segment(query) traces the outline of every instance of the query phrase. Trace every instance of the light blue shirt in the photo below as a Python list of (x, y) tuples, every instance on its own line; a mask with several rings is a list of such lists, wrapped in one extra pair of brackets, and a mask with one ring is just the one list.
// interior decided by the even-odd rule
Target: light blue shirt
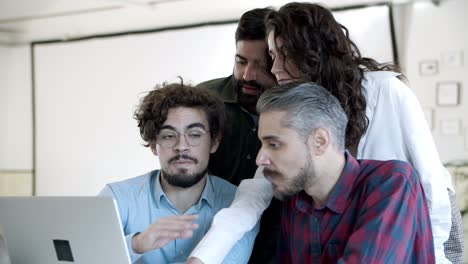
[[(155, 170), (144, 175), (106, 185), (100, 193), (101, 196), (112, 196), (117, 202), (123, 229), (132, 263), (162, 263), (185, 262), (193, 249), (208, 231), (214, 216), (221, 209), (229, 206), (234, 198), (236, 187), (227, 181), (215, 176), (208, 176), (203, 192), (198, 202), (182, 214), (199, 214), (199, 218), (195, 221), (199, 226), (193, 233), (192, 237), (188, 239), (178, 239), (166, 244), (163, 248), (157, 249), (141, 254), (135, 253), (131, 247), (131, 240), (135, 233), (143, 231), (158, 219), (165, 216), (180, 215), (178, 211), (170, 202), (161, 187), (159, 170)], [(247, 233), (237, 243), (226, 257), (222, 263), (247, 263), (249, 259), (258, 230), (259, 224)]]

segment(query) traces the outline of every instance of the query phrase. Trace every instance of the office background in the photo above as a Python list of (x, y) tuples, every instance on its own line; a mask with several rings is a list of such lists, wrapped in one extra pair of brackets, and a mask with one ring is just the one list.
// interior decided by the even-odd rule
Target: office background
[[(229, 75), (232, 70), (235, 46), (234, 39), (235, 22), (242, 13), (252, 8), (269, 6), (278, 7), (289, 1), (229, 1), (189, 0), (79, 1), (79, 4), (55, 0), (27, 1), (0, 0), (0, 195), (93, 195), (107, 182), (135, 176), (160, 166), (149, 150), (141, 146), (136, 124), (131, 115), (143, 92), (163, 81), (176, 81), (177, 74), (183, 76), (186, 82), (195, 83), (205, 80)], [(459, 205), (464, 210), (468, 205), (465, 198), (468, 174), (468, 108), (466, 88), (468, 77), (466, 54), (468, 50), (468, 19), (465, 15), (468, 10), (468, 1), (458, 0), (330, 1), (324, 3), (341, 13), (344, 24), (352, 29), (360, 47), (367, 45), (368, 54), (386, 62), (396, 57), (424, 110), (442, 160), (452, 172)], [(369, 12), (377, 17), (344, 11), (366, 9), (369, 4), (373, 8), (390, 6), (389, 10)], [(375, 51), (371, 48), (382, 48), (383, 52)]]

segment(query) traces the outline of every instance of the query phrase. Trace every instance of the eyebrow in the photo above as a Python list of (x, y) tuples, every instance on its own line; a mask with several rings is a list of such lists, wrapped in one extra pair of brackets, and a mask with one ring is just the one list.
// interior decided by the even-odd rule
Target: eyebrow
[(248, 60), (246, 58), (238, 54), (237, 54), (234, 56), (243, 60)]
[(278, 141), (281, 139), (277, 136), (271, 135), (266, 135), (268, 136), (264, 136), (260, 139), (265, 140), (278, 140)]
[[(205, 124), (204, 126), (202, 123), (197, 122), (195, 123), (189, 124), (186, 128), (186, 129), (195, 128), (193, 127), (198, 127), (203, 129), (206, 130)], [(168, 129), (176, 131), (178, 130), (174, 127), (170, 125), (165, 125), (161, 127), (160, 130), (164, 129)]]

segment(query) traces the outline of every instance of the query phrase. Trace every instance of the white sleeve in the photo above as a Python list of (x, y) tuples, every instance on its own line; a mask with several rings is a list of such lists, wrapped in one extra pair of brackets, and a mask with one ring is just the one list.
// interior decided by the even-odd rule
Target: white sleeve
[(397, 80), (400, 86), (398, 90), (401, 92), (399, 105), (402, 131), (409, 157), (409, 161), (418, 172), (424, 191), (429, 210), (434, 241), (435, 254), (437, 263), (450, 263), (445, 257), (443, 243), (448, 240), (451, 226), (451, 208), (448, 193), (447, 178), (447, 172), (441, 162), (431, 133), (426, 121), (418, 100), (412, 91), (403, 83)]
[(220, 210), (214, 217), (211, 228), (193, 251), (190, 256), (198, 258), (206, 264), (217, 264), (222, 262), (231, 249), (244, 234), (252, 229), (259, 220), (263, 212), (269, 205), (273, 196), (273, 190), (270, 182), (263, 177), (263, 168), (258, 167), (254, 179), (246, 179), (241, 182), (236, 192), (235, 197), (230, 207)]

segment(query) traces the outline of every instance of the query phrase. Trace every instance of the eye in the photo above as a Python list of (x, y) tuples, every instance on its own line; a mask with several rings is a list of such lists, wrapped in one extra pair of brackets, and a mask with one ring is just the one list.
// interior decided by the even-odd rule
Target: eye
[(242, 65), (246, 65), (247, 63), (247, 61), (239, 58), (236, 58), (235, 61), (236, 64)]
[(267, 143), (268, 148), (275, 150), (277, 150), (281, 147), (281, 143), (280, 143), (276, 141), (271, 141)]
[(188, 130), (186, 133), (187, 136), (192, 139), (198, 139), (202, 137), (206, 132), (204, 130), (197, 128), (193, 128), (195, 129)]
[(203, 134), (200, 132), (191, 132), (187, 134), (189, 135), (188, 136), (191, 138), (192, 138), (196, 139), (194, 138), (200, 138)]
[(172, 133), (163, 133), (165, 134), (161, 134), (160, 137), (163, 140), (172, 140), (177, 138), (176, 134)]

